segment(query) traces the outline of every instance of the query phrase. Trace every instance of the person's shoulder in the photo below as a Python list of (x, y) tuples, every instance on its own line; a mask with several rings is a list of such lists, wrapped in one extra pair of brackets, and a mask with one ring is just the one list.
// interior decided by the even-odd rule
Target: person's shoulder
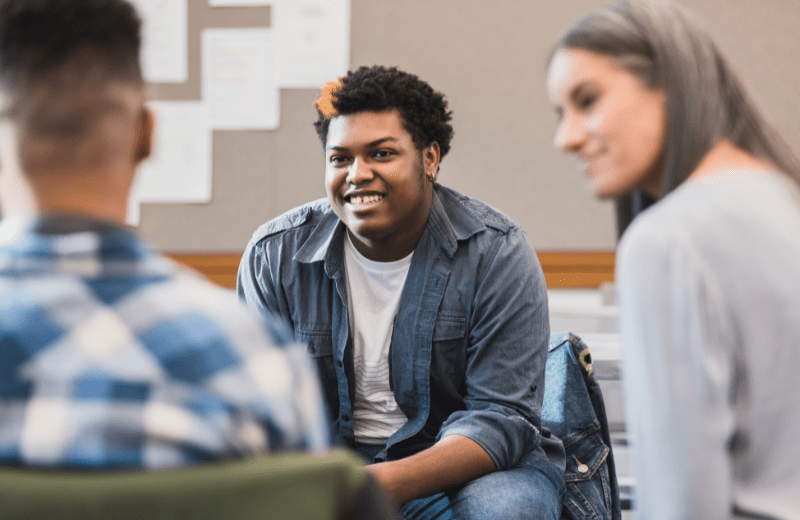
[(694, 230), (692, 224), (696, 206), (694, 194), (686, 194), (678, 190), (657, 202), (636, 216), (622, 236), (617, 247), (617, 253), (618, 265), (655, 264), (657, 259), (667, 256), (678, 247), (680, 243), (686, 244)]
[(162, 289), (163, 293), (157, 297), (171, 300), (175, 308), (171, 314), (183, 317), (171, 323), (166, 317), (163, 324), (179, 328), (193, 322), (199, 327), (207, 327), (218, 332), (223, 343), (228, 343), (230, 348), (251, 351), (259, 345), (282, 346), (294, 342), (293, 335), (278, 318), (271, 315), (261, 317), (254, 315), (240, 299), (235, 291), (216, 285), (191, 268), (179, 266), (178, 270), (169, 282)]
[(318, 224), (324, 220), (335, 216), (327, 198), (321, 198), (292, 209), (273, 219), (261, 225), (253, 234), (249, 243), (253, 244), (299, 230), (309, 228), (313, 229)]
[(513, 218), (494, 207), (478, 199), (465, 195), (445, 186), (437, 185), (437, 194), (444, 208), (454, 225), (467, 224), (471, 220), (504, 235), (512, 231), (521, 229), (519, 223)]
[(775, 194), (786, 188), (778, 173), (741, 171), (733, 171), (715, 178), (687, 181), (636, 217), (622, 238), (619, 250), (625, 252), (637, 248), (647, 248), (652, 251), (660, 248), (675, 247), (677, 243), (703, 250), (719, 248), (731, 243), (733, 237), (740, 235), (745, 228), (750, 228), (753, 220), (770, 213), (770, 208), (775, 202)]
[(732, 172), (718, 178), (687, 181), (636, 217), (624, 234), (617, 249), (618, 260), (624, 264), (635, 263), (655, 265), (658, 260), (685, 254), (699, 255), (706, 260), (723, 261), (726, 255), (732, 255), (747, 242), (744, 238), (749, 234), (758, 233), (758, 223), (753, 223), (768, 210), (776, 181), (773, 175), (762, 172)]

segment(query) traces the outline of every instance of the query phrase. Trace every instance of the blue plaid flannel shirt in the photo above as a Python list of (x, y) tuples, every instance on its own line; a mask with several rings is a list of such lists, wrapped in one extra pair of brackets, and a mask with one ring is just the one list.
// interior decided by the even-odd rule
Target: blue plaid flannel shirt
[(252, 317), (233, 292), (213, 286), (198, 275), (160, 255), (128, 229), (82, 219), (43, 217), (25, 222), (6, 219), (0, 223), (0, 464), (95, 469), (116, 468), (164, 468), (280, 450), (322, 450), (328, 446), (327, 425), (316, 374), (305, 353), (278, 322)]

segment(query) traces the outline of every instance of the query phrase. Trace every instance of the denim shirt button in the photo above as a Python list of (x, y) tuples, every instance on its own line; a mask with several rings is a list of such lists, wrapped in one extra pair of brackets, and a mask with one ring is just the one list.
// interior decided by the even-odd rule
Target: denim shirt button
[(337, 361), (337, 365), (340, 369), (343, 365), (343, 362), (340, 360)]
[(589, 470), (588, 466), (585, 464), (579, 464), (577, 468), (578, 472), (582, 473), (583, 474), (588, 472)]
[(347, 414), (343, 414), (342, 413), (341, 418), (343, 422), (348, 422), (350, 419), (348, 415)]

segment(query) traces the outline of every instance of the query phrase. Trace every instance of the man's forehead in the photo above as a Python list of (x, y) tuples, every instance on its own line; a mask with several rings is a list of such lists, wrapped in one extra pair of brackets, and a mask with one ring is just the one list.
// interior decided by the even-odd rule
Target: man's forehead
[(390, 138), (397, 140), (411, 140), (411, 136), (405, 128), (402, 117), (397, 109), (382, 111), (364, 111), (351, 114), (337, 116), (331, 119), (328, 130), (327, 148), (332, 148), (345, 145), (349, 146), (368, 143), (379, 139)]

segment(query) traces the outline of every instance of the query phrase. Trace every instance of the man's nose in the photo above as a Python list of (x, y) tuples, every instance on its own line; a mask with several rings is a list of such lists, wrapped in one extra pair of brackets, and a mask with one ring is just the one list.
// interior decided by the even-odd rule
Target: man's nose
[(362, 158), (355, 158), (348, 169), (347, 182), (353, 184), (358, 184), (370, 179), (373, 174), (370, 165)]

